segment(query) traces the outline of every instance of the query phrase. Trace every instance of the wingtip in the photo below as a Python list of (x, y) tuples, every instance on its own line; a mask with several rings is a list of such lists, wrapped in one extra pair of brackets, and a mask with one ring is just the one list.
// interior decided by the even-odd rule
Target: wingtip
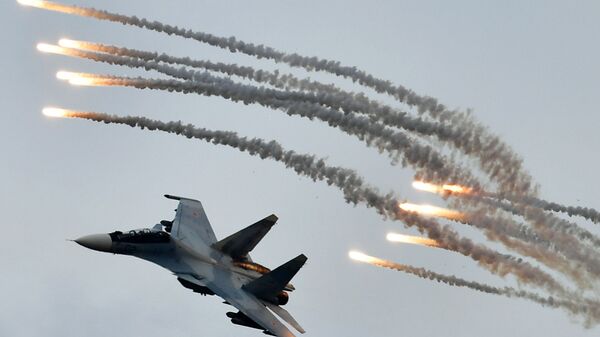
[(296, 257), (296, 260), (302, 261), (302, 263), (307, 263), (305, 262), (309, 259), (308, 258), (305, 254), (300, 254), (300, 255)]
[(273, 223), (274, 224), (278, 221), (278, 217), (274, 214), (269, 215), (266, 219), (268, 221)]

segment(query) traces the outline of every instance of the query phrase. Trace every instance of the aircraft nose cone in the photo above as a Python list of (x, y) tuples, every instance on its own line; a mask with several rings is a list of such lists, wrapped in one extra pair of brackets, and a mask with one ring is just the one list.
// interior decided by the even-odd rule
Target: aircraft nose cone
[(99, 251), (107, 252), (111, 252), (112, 241), (111, 237), (107, 234), (93, 234), (91, 235), (84, 236), (75, 240), (76, 243), (87, 248)]

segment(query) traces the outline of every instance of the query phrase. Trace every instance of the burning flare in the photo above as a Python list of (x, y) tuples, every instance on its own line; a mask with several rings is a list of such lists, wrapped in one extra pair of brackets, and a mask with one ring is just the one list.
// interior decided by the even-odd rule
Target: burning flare
[(449, 184), (437, 185), (421, 181), (415, 181), (411, 184), (415, 189), (432, 193), (443, 194), (448, 193), (465, 194), (469, 194), (473, 192), (472, 189), (458, 185)]
[(90, 42), (80, 40), (76, 40), (65, 38), (63, 38), (58, 41), (58, 45), (64, 48), (75, 49), (80, 51), (97, 52), (105, 52), (104, 48), (98, 43)]
[(17, 0), (18, 3), (22, 5), (27, 6), (59, 12), (68, 14), (83, 15), (88, 15), (91, 11), (84, 8), (80, 8), (75, 6), (65, 5), (43, 0)]
[(355, 251), (349, 251), (348, 256), (353, 260), (365, 263), (376, 265), (378, 265), (382, 263), (385, 263), (385, 261), (378, 258), (367, 255), (361, 252)]
[(84, 47), (84, 43), (75, 40), (64, 38), (63, 38), (58, 41), (58, 45), (65, 48), (80, 49), (85, 49)]
[(48, 117), (59, 118), (66, 118), (73, 117), (76, 115), (76, 111), (66, 109), (51, 107), (47, 107), (42, 110), (43, 114)]
[(64, 48), (75, 49), (80, 51), (97, 52), (105, 52), (105, 51), (102, 45), (97, 43), (79, 40), (75, 40), (66, 38), (62, 38), (58, 41), (58, 45)]
[(55, 54), (68, 56), (77, 57), (77, 50), (73, 48), (65, 47), (62, 46), (45, 43), (38, 43), (36, 47), (40, 52)]
[(440, 244), (435, 240), (427, 238), (406, 235), (394, 233), (388, 233), (386, 237), (387, 241), (393, 242), (413, 244), (422, 245), (432, 247), (440, 247)]
[(18, 3), (25, 6), (29, 6), (33, 7), (42, 8), (44, 7), (44, 1), (38, 0), (17, 0)]
[(71, 85), (80, 86), (96, 86), (100, 85), (100, 82), (96, 79), (92, 77), (76, 77), (68, 79), (68, 81)]
[(56, 74), (56, 78), (62, 80), (70, 81), (71, 80), (81, 78), (90, 78), (94, 77), (94, 75), (87, 73), (76, 72), (64, 71), (58, 71)]
[(68, 81), (71, 85), (82, 86), (97, 86), (106, 85), (110, 79), (110, 78), (104, 76), (88, 73), (77, 72), (61, 71), (56, 72), (56, 78), (62, 80)]
[(420, 205), (409, 203), (402, 203), (398, 206), (406, 212), (415, 213), (422, 215), (426, 215), (445, 218), (447, 219), (460, 221), (464, 220), (465, 217), (463, 213), (456, 211), (438, 207), (430, 205)]
[(69, 51), (66, 49), (62, 47), (55, 45), (44, 43), (38, 43), (37, 45), (37, 49), (42, 52), (47, 53), (59, 54), (64, 55), (69, 55)]

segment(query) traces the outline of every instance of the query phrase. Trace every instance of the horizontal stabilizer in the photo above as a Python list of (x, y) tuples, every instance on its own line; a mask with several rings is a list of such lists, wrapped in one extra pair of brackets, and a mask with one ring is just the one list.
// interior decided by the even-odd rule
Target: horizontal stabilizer
[(273, 214), (245, 228), (214, 244), (213, 247), (237, 260), (241, 260), (245, 259), (250, 251), (256, 247), (256, 246), (269, 231), (273, 225), (277, 222), (278, 218)]
[(251, 293), (259, 298), (272, 303), (278, 303), (277, 295), (281, 293), (289, 282), (306, 262), (307, 258), (303, 253), (295, 258), (266, 274), (244, 285), (243, 289)]

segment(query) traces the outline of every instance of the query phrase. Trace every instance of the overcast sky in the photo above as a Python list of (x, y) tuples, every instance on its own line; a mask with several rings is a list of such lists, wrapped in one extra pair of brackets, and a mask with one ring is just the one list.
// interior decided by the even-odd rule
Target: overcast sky
[[(40, 108), (50, 105), (120, 114), (134, 114), (169, 120), (173, 119), (280, 141), (288, 148), (327, 157), (330, 163), (357, 169), (371, 184), (417, 201), (442, 204), (440, 199), (411, 190), (412, 171), (391, 166), (387, 157), (323, 123), (309, 121), (251, 105), (236, 104), (222, 99), (120, 88), (73, 88), (54, 79), (56, 70), (92, 71), (119, 74), (138, 74), (130, 70), (37, 53), (35, 43), (68, 37), (167, 52), (171, 54), (276, 69), (274, 64), (177, 38), (129, 27), (22, 7), (10, 0), (0, 2), (2, 80), (0, 84), (0, 209), (3, 231), (0, 249), (0, 336), (22, 337), (45, 336), (261, 336), (259, 331), (231, 325), (224, 312), (232, 310), (215, 297), (203, 297), (183, 288), (168, 271), (140, 260), (90, 251), (65, 240), (88, 234), (145, 227), (173, 217), (176, 203), (161, 197), (165, 192), (201, 199), (218, 237), (230, 234), (273, 212), (281, 219), (253, 253), (254, 259), (272, 268), (303, 252), (310, 260), (293, 281), (297, 288), (287, 307), (312, 336), (597, 336), (600, 328), (586, 330), (561, 311), (523, 302), (451, 287), (347, 260), (347, 250), (356, 248), (381, 257), (496, 285), (515, 283), (495, 277), (460, 255), (422, 247), (394, 246), (384, 241), (389, 230), (413, 234), (397, 222), (384, 221), (372, 209), (347, 205), (337, 189), (302, 178), (280, 165), (233, 150), (176, 136), (77, 120), (52, 120), (42, 117)], [(127, 14), (133, 14), (201, 31), (269, 45), (281, 50), (339, 60), (436, 98), (452, 107), (474, 109), (475, 115), (523, 156), (527, 168), (541, 185), (542, 197), (567, 204), (600, 207), (598, 92), (600, 88), (600, 4), (596, 1), (363, 1), (167, 1), (152, 0), (94, 1), (75, 2)], [(311, 76), (357, 90), (364, 90), (342, 80), (318, 73)], [(481, 234), (455, 226), (462, 234), (481, 240)], [(305, 72), (277, 67), (305, 77)], [(386, 103), (390, 99), (365, 91)], [(600, 230), (581, 222), (597, 234)]]

